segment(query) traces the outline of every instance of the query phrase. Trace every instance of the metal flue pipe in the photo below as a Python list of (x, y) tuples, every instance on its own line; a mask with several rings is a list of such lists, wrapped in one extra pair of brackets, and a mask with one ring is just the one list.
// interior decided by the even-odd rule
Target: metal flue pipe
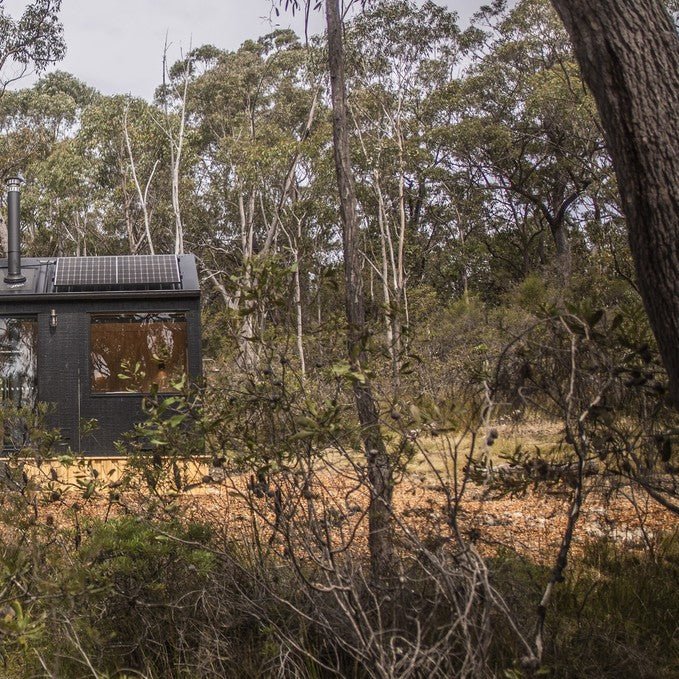
[(8, 264), (7, 274), (4, 279), (5, 283), (10, 284), (23, 284), (26, 280), (21, 271), (20, 215), (20, 186), (23, 180), (19, 177), (11, 177), (6, 180), (7, 192), (8, 220), (7, 226), (8, 230), (8, 246), (7, 250)]

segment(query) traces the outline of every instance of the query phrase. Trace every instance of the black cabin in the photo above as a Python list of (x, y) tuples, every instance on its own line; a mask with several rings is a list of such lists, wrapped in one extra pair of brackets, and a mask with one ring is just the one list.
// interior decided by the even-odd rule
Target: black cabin
[[(19, 210), (18, 182), (8, 181), (8, 258), (0, 261), (0, 386), (3, 403), (30, 407), (41, 401), (52, 405), (47, 424), (60, 430), (64, 447), (82, 455), (105, 456), (115, 454), (115, 442), (142, 418), (141, 399), (157, 384), (159, 393), (170, 393), (183, 374), (195, 380), (201, 373), (200, 322), (200, 292), (194, 255), (149, 255), (92, 257), (24, 258), (20, 256), (18, 216)], [(83, 438), (80, 422), (95, 419), (98, 425)], [(5, 450), (16, 446), (16, 440), (5, 432)]]

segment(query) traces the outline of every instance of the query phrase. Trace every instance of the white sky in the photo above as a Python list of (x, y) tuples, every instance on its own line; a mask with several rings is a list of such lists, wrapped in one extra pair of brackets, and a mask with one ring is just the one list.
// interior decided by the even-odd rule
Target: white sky
[[(212, 44), (223, 49), (235, 50), (247, 39), (258, 37), (272, 31), (276, 26), (291, 27), (303, 35), (303, 23), (301, 17), (294, 18), (282, 12), (279, 18), (272, 14), (270, 0), (101, 0), (62, 0), (61, 16), (67, 45), (67, 56), (55, 68), (67, 71), (106, 94), (127, 93), (151, 99), (156, 86), (162, 81), (162, 56), (166, 35), (171, 46), (169, 56), (170, 64), (190, 47)], [(459, 13), (463, 23), (483, 4), (483, 0), (435, 0)], [(22, 0), (0, 0), (7, 13), (17, 19), (28, 2)], [(317, 11), (312, 19), (310, 33), (322, 30), (322, 15)], [(25, 79), (17, 86), (29, 86), (35, 79)]]

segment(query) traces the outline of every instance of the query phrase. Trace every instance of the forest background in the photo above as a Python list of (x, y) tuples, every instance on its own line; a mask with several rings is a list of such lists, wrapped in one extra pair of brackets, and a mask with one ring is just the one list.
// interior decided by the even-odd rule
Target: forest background
[[(43, 431), (34, 413), (33, 434), (6, 473), (16, 492), (3, 499), (2, 640), (9, 676), (445, 676), (672, 677), (677, 670), (677, 419), (667, 399), (668, 381), (641, 300), (613, 168), (594, 100), (584, 84), (563, 25), (547, 0), (491, 3), (462, 31), (453, 14), (432, 2), (386, 1), (367, 4), (342, 18), (348, 135), (358, 229), (348, 270), (346, 220), (340, 220), (326, 39), (279, 30), (246, 42), (235, 52), (200, 45), (165, 68), (153, 101), (102, 94), (65, 72), (50, 72), (28, 89), (7, 89), (8, 75), (0, 99), (0, 169), (26, 177), (22, 198), (23, 249), (29, 256), (194, 253), (200, 261), (206, 384), (178, 385), (178, 395), (147, 399), (148, 420), (121, 445), (132, 463), (120, 478), (103, 478), (80, 460), (58, 457), (74, 470), (65, 481), (55, 469), (54, 432)], [(0, 64), (31, 64), (40, 70), (64, 56), (57, 2), (37, 0), (18, 23), (3, 14)], [(488, 533), (487, 504), (507, 495), (542, 504), (530, 521), (550, 524), (556, 536), (526, 553), (515, 533)], [(590, 502), (602, 518), (578, 543), (579, 521)], [(632, 541), (615, 529), (621, 512), (633, 518)], [(38, 479), (25, 477), (25, 457), (38, 461)], [(150, 437), (163, 454), (147, 455), (141, 443)], [(351, 316), (350, 297), (363, 304), (362, 317)], [(209, 471), (196, 477), (197, 458), (207, 458)], [(198, 504), (188, 490), (212, 489)]]

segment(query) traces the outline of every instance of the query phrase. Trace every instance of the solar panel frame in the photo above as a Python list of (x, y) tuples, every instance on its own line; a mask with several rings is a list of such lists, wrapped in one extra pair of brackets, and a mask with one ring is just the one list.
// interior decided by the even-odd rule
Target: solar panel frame
[(182, 281), (179, 270), (177, 257), (173, 255), (146, 255), (144, 256), (125, 256), (117, 257), (118, 271), (118, 284), (161, 283), (178, 283)]
[(181, 283), (178, 259), (175, 255), (130, 255), (122, 256), (68, 257), (58, 258), (54, 276), (54, 286), (61, 289), (65, 288), (132, 289), (142, 286), (170, 285), (175, 286)]

